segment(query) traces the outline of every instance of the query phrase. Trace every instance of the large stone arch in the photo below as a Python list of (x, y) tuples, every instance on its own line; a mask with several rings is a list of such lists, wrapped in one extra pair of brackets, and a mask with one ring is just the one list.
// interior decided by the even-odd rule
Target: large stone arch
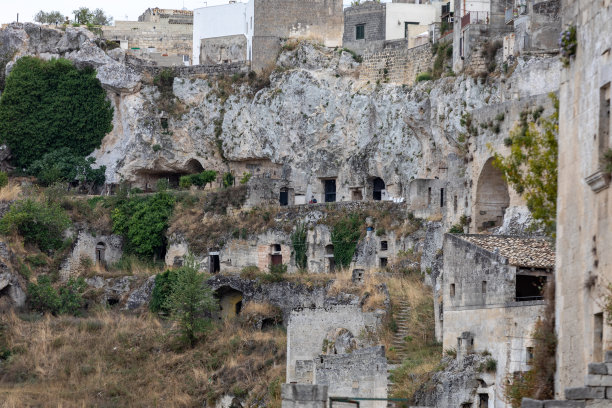
[(493, 165), (493, 158), (489, 158), (481, 170), (478, 180), (474, 205), (474, 216), (475, 226), (477, 231), (502, 225), (503, 221), (504, 211), (508, 208), (510, 201), (508, 186), (503, 177), (503, 173)]

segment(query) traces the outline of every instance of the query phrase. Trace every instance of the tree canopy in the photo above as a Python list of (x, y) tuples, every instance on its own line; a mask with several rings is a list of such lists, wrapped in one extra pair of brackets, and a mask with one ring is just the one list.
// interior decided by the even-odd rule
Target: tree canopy
[(69, 61), (64, 59), (55, 59), (47, 61), (27, 56), (17, 61), (6, 81), (6, 86), (0, 98), (0, 140), (11, 148), (14, 164), (26, 169), (36, 160), (41, 159), (46, 153), (67, 147), (76, 156), (86, 156), (99, 146), (104, 136), (112, 130), (113, 109), (103, 90), (94, 70), (90, 68), (78, 69)]
[(81, 24), (106, 25), (110, 25), (114, 19), (110, 16), (106, 15), (104, 11), (98, 8), (94, 10), (90, 10), (89, 8), (85, 7), (81, 7), (78, 9), (72, 11), (75, 17), (75, 22)]
[(521, 113), (520, 125), (515, 127), (505, 142), (510, 147), (511, 151), (507, 158), (495, 152), (494, 165), (502, 171), (506, 180), (510, 183), (519, 194), (524, 195), (527, 205), (535, 221), (550, 235), (554, 236), (556, 221), (557, 184), (558, 164), (558, 123), (559, 101), (555, 94), (550, 94), (555, 110), (548, 118), (540, 118), (543, 108), (530, 112)]
[(57, 11), (53, 11), (47, 12), (40, 10), (34, 17), (34, 21), (44, 24), (60, 24), (64, 22), (66, 18), (61, 12)]

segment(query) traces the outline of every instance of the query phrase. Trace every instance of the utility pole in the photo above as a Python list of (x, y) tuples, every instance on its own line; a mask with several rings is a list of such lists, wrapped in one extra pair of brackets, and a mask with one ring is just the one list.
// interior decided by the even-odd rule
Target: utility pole
[(19, 13), (17, 13), (17, 22), (19, 22)]

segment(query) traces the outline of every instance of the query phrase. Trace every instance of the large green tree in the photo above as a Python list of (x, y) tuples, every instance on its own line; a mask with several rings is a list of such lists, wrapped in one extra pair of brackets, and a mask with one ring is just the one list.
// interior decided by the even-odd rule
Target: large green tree
[(112, 22), (112, 17), (105, 14), (105, 12), (101, 9), (90, 10), (89, 8), (85, 7), (81, 7), (73, 11), (75, 18), (75, 22), (82, 24), (105, 25), (110, 25)]
[(62, 24), (65, 20), (65, 16), (61, 12), (57, 11), (53, 11), (47, 12), (40, 10), (34, 17), (34, 21), (44, 24)]
[(94, 70), (90, 68), (78, 69), (69, 61), (64, 59), (57, 59), (46, 61), (33, 57), (23, 57), (17, 61), (7, 79), (5, 88), (0, 99), (0, 140), (11, 148), (14, 164), (26, 169), (34, 161), (43, 157), (46, 153), (62, 148), (68, 148), (76, 156), (86, 156), (99, 146), (103, 137), (112, 130), (112, 122), (113, 110), (99, 81)]

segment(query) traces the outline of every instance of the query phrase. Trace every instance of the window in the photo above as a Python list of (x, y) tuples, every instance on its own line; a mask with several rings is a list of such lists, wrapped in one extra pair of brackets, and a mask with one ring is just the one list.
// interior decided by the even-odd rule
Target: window
[(273, 252), (281, 252), (281, 245), (279, 244), (273, 244), (273, 247), (272, 245)]
[(430, 186), (428, 189), (428, 193), (427, 204), (428, 206), (431, 205), (432, 192), (432, 188)]
[(594, 315), (593, 346), (593, 362), (603, 362), (603, 313), (598, 313)]
[(532, 364), (532, 363), (534, 356), (533, 351), (533, 347), (527, 347), (526, 350), (526, 364)]
[(441, 188), (440, 191), (440, 207), (444, 207), (444, 188)]
[(451, 284), (450, 285), (450, 295), (451, 297), (455, 297), (455, 284), (453, 283)]
[(388, 263), (388, 259), (385, 257), (381, 257), (380, 260), (380, 267), (383, 268), (387, 267)]
[(453, 205), (454, 211), (456, 214), (458, 207), (458, 198), (455, 194), (453, 201)]
[(357, 25), (356, 26), (356, 40), (365, 39), (365, 24), (359, 24)]
[(482, 293), (485, 294), (487, 293), (487, 281), (482, 281)]
[(388, 241), (381, 241), (381, 251), (387, 251), (388, 249)]
[(544, 287), (546, 283), (546, 276), (520, 275), (516, 275), (516, 301), (527, 301), (542, 300)]

